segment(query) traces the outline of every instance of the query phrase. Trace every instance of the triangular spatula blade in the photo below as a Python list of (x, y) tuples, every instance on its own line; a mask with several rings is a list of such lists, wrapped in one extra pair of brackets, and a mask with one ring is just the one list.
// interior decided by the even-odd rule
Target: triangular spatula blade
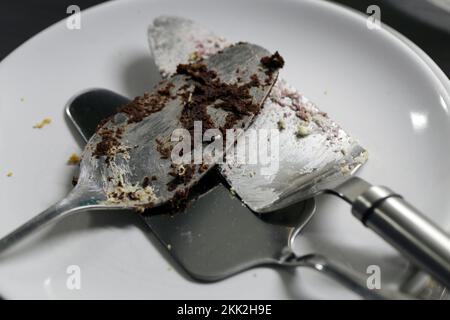
[[(276, 153), (267, 154), (268, 161), (263, 161), (259, 158), (256, 164), (246, 163), (228, 162), (220, 166), (220, 171), (234, 191), (254, 212), (267, 212), (282, 208), (311, 197), (324, 190), (333, 188), (345, 181), (367, 161), (367, 154), (364, 148), (325, 113), (320, 110), (302, 94), (279, 77), (261, 111), (247, 131), (239, 140), (245, 145), (245, 150), (249, 150), (254, 143), (250, 136), (262, 129), (279, 131), (278, 139), (273, 138)], [(163, 75), (170, 75), (178, 63), (184, 63), (192, 58), (205, 58), (230, 45), (227, 41), (195, 22), (185, 18), (170, 16), (162, 16), (155, 19), (148, 33), (150, 47), (157, 65)], [(285, 65), (289, 69), (289, 60)]]

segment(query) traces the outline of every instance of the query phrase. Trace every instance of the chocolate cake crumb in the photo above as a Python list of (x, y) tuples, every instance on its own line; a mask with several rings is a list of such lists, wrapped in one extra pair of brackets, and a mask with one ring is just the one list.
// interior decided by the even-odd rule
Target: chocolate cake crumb
[(169, 100), (173, 98), (171, 94), (171, 90), (174, 86), (174, 84), (165, 80), (161, 81), (161, 85), (167, 82), (166, 86), (157, 90), (156, 93), (146, 93), (142, 96), (137, 97), (132, 101), (123, 107), (118, 110), (118, 112), (125, 113), (128, 117), (128, 123), (136, 123), (142, 121), (146, 117), (152, 114), (161, 110), (166, 104)]
[(268, 70), (273, 72), (274, 71), (284, 66), (284, 60), (278, 52), (277, 50), (273, 55), (264, 57), (260, 60), (261, 62)]
[(144, 177), (142, 184), (142, 187), (145, 188), (148, 186), (150, 186), (152, 181), (156, 181), (157, 179), (157, 177), (153, 175), (154, 176), (148, 177), (149, 176)]
[(96, 128), (96, 132), (97, 132), (102, 129), (103, 126), (109, 121), (113, 119), (113, 116), (111, 116), (109, 117), (103, 118), (98, 124)]
[[(225, 119), (225, 123), (219, 128), (222, 132), (222, 136), (224, 143), (226, 140), (226, 130), (234, 127), (236, 123), (245, 116), (258, 114), (260, 110), (261, 106), (254, 103), (250, 90), (252, 88), (262, 86), (257, 74), (250, 75), (250, 81), (244, 84), (235, 83), (229, 84), (220, 81), (215, 71), (209, 70), (203, 62), (197, 62), (188, 64), (181, 64), (177, 66), (176, 74), (188, 76), (193, 82), (192, 86), (186, 85), (179, 89), (178, 95), (182, 98), (184, 105), (180, 119), (180, 121), (184, 128), (191, 132), (191, 137), (193, 138), (194, 123), (201, 120), (203, 133), (207, 130), (216, 126), (206, 109), (211, 106), (222, 109), (229, 112)], [(178, 171), (174, 170), (170, 173), (174, 178), (168, 185), (168, 191), (174, 191), (180, 183), (185, 185), (191, 180), (195, 170), (195, 166), (191, 165), (185, 167), (186, 172), (182, 174)], [(261, 63), (268, 69), (266, 83), (270, 82), (273, 72), (283, 64), (283, 60), (278, 52), (271, 56), (261, 59)], [(157, 149), (161, 154), (163, 158), (168, 158), (170, 150), (161, 143), (158, 143)], [(197, 169), (200, 174), (208, 170), (208, 166), (201, 166)], [(238, 69), (235, 73), (239, 73)], [(245, 127), (244, 122), (242, 127)]]
[(115, 133), (118, 131), (114, 131), (110, 129), (105, 128), (101, 128), (98, 132), (101, 138), (101, 141), (97, 143), (96, 147), (93, 153), (94, 156), (98, 158), (102, 156), (106, 156), (107, 157), (105, 161), (108, 162), (111, 160), (111, 152), (113, 148), (116, 148), (120, 146), (120, 141), (116, 138)]
[(170, 96), (171, 94), (171, 93), (170, 89), (174, 87), (174, 84), (172, 83), (168, 83), (166, 86), (158, 90), (157, 91), (159, 95), (166, 96)]
[(94, 151), (92, 153), (94, 157), (99, 158), (105, 155), (105, 161), (108, 165), (117, 154), (122, 154), (125, 158), (129, 157), (128, 151), (132, 148), (122, 145), (121, 141), (124, 131), (124, 127), (119, 127), (114, 130), (105, 127), (101, 127), (96, 133), (102, 138), (97, 144)]
[(148, 177), (146, 177), (143, 179), (142, 186), (144, 188), (150, 185), (150, 178)]
[(194, 128), (194, 121), (202, 121), (202, 126), (203, 132), (216, 126), (207, 112), (208, 106), (213, 106), (231, 112), (227, 118), (225, 124), (220, 129), (223, 133), (227, 129), (232, 128), (236, 122), (246, 115), (255, 114), (259, 112), (260, 106), (253, 103), (252, 97), (249, 91), (250, 88), (259, 86), (260, 82), (256, 74), (252, 75), (250, 82), (241, 85), (237, 84), (229, 84), (221, 82), (218, 78), (216, 72), (209, 70), (204, 63), (194, 63), (190, 64), (181, 64), (177, 66), (177, 74), (185, 75), (194, 81), (193, 89), (188, 87), (184, 88), (184, 91), (179, 94), (185, 102), (180, 121), (184, 128), (192, 132)]

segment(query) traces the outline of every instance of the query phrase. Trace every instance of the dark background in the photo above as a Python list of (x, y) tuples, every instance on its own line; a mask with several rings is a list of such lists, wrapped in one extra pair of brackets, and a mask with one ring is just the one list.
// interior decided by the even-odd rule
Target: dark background
[[(414, 42), (433, 58), (436, 63), (450, 76), (450, 15), (444, 11), (440, 12), (431, 7), (426, 0), (329, 0), (329, 1), (341, 3), (364, 13), (369, 5), (376, 4), (381, 8), (381, 20), (407, 37)], [(54, 23), (66, 17), (66, 10), (69, 5), (76, 4), (83, 9), (106, 1), (98, 0), (0, 0), (0, 60), (29, 38)]]

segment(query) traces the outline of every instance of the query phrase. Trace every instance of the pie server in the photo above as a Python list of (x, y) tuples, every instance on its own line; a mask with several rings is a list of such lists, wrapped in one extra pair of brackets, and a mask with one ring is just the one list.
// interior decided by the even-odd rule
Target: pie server
[[(253, 267), (264, 265), (287, 267), (303, 266), (311, 268), (333, 278), (362, 297), (374, 299), (403, 299), (411, 297), (389, 289), (371, 290), (366, 287), (366, 275), (362, 275), (338, 262), (317, 254), (310, 254), (297, 257), (292, 250), (293, 241), (310, 219), (315, 211), (315, 202), (312, 198), (290, 207), (260, 216), (253, 213), (238, 199), (230, 194), (217, 171), (213, 170), (198, 184), (201, 189), (194, 192), (198, 199), (182, 212), (172, 215), (162, 212), (140, 215), (162, 244), (189, 275), (200, 282), (218, 281)], [(66, 106), (66, 114), (85, 142), (94, 133), (98, 123), (115, 112), (118, 108), (130, 100), (107, 89), (93, 89), (85, 92), (73, 98)]]
[[(310, 102), (301, 100), (297, 109), (304, 115), (298, 118), (289, 107), (284, 106), (287, 91), (294, 95), (299, 93), (279, 78), (260, 113), (238, 141), (245, 145), (245, 150), (249, 150), (252, 144), (250, 137), (256, 131), (261, 130), (280, 129), (278, 152), (271, 163), (276, 164), (273, 170), (267, 170), (267, 163), (258, 160), (255, 164), (247, 163), (243, 164), (228, 162), (220, 166), (221, 173), (235, 192), (250, 209), (261, 214), (286, 207), (324, 192), (330, 193), (338, 196), (352, 205), (352, 212), (363, 224), (373, 230), (407, 257), (414, 264), (432, 275), (446, 286), (450, 288), (450, 237), (440, 228), (407, 202), (397, 193), (386, 187), (373, 186), (359, 177), (351, 177), (366, 160), (366, 151), (339, 126)], [(154, 20), (148, 31), (148, 40), (153, 57), (163, 76), (172, 74), (175, 67), (187, 59), (207, 56), (226, 46), (223, 39), (202, 26), (188, 19), (174, 16), (160, 16)], [(310, 132), (299, 131), (299, 126), (306, 128)], [(284, 67), (289, 69), (289, 60)], [(281, 129), (280, 120), (285, 122)], [(288, 116), (281, 117), (283, 113)]]

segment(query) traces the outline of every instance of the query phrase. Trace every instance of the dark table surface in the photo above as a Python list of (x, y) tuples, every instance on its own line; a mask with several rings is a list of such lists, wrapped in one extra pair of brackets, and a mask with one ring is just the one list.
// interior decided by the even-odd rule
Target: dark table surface
[[(372, 4), (378, 5), (381, 10), (381, 20), (406, 36), (421, 48), (450, 76), (450, 27), (446, 31), (439, 27), (439, 21), (444, 22), (448, 27), (450, 23), (450, 15), (444, 12), (436, 12), (423, 7), (427, 0), (328, 0), (340, 3), (365, 13), (368, 6)], [(66, 10), (69, 5), (77, 4), (82, 10), (105, 1), (98, 0), (0, 0), (0, 60), (32, 36), (54, 23), (66, 17)], [(420, 13), (416, 16), (410, 13), (415, 9)]]

